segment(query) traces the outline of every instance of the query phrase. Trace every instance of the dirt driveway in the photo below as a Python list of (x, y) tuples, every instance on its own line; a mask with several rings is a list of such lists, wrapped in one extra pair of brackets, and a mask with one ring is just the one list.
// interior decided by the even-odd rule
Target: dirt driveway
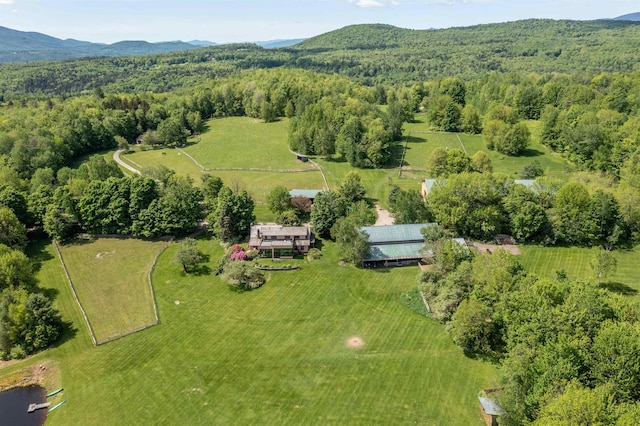
[(375, 203), (376, 212), (377, 214), (377, 218), (376, 222), (373, 226), (393, 225), (394, 220), (391, 214), (388, 210), (382, 208), (379, 203)]

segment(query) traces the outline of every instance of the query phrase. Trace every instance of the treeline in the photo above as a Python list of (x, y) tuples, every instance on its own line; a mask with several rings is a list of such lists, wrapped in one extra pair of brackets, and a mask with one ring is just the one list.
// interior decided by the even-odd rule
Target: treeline
[(433, 256), (433, 267), (418, 276), (418, 286), (432, 309), (431, 317), (445, 324), (454, 342), (470, 355), (490, 358), (500, 363), (500, 389), (496, 397), (506, 413), (500, 417), (500, 425), (603, 424), (631, 425), (640, 423), (640, 366), (637, 355), (639, 348), (638, 305), (635, 299), (611, 293), (592, 282), (573, 281), (562, 271), (556, 271), (556, 279), (542, 279), (526, 272), (515, 256), (503, 250), (474, 256), (466, 249), (451, 241), (445, 231), (435, 229), (425, 230), (425, 238)]
[(347, 160), (351, 166), (360, 168), (383, 167), (390, 162), (392, 154), (392, 144), (402, 136), (402, 124), (411, 119), (414, 113), (397, 99), (395, 92), (391, 92), (387, 107), (384, 111), (375, 105), (371, 96), (357, 98), (345, 96), (326, 96), (308, 107), (300, 114), (293, 117), (289, 130), (289, 143), (292, 150), (299, 153), (311, 155), (320, 155), (330, 159), (335, 153)]
[[(413, 102), (413, 109), (426, 112), (431, 127), (435, 130), (481, 133), (488, 149), (493, 149), (508, 155), (519, 155), (526, 152), (532, 137), (539, 137), (541, 142), (562, 155), (579, 169), (603, 172), (617, 178), (624, 163), (640, 146), (640, 73), (635, 72), (626, 74), (573, 75), (553, 74), (542, 75), (534, 74), (493, 74), (467, 82), (455, 77), (418, 84), (406, 89), (406, 99)], [(539, 135), (532, 135), (526, 123), (537, 119), (540, 123)]]
[(0, 154), (4, 168), (16, 172), (19, 178), (30, 178), (37, 169), (47, 167), (57, 171), (79, 156), (136, 142), (151, 144), (179, 145), (185, 143), (188, 136), (203, 129), (204, 120), (215, 117), (240, 116), (259, 117), (271, 122), (279, 117), (303, 114), (306, 108), (326, 96), (342, 96), (347, 93), (356, 98), (367, 98), (372, 91), (341, 77), (320, 75), (302, 71), (275, 70), (271, 72), (259, 70), (220, 81), (214, 81), (191, 89), (187, 92), (160, 95), (149, 93), (130, 95), (105, 94), (100, 88), (88, 96), (40, 101), (32, 100), (16, 104), (2, 106), (3, 119), (0, 123)]
[(19, 359), (45, 348), (62, 334), (63, 323), (57, 310), (53, 308), (49, 297), (38, 288), (32, 263), (24, 252), (27, 240), (27, 231), (12, 209), (5, 205), (11, 203), (15, 209), (19, 196), (15, 193), (8, 193), (3, 187), (0, 197), (4, 201), (0, 203), (0, 360)]
[(210, 79), (228, 76), (243, 70), (281, 67), (298, 68), (329, 74), (337, 73), (370, 86), (378, 84), (404, 84), (454, 76), (470, 80), (492, 72), (576, 73), (629, 72), (636, 70), (636, 47), (640, 42), (640, 24), (626, 21), (571, 21), (526, 20), (513, 22), (438, 30), (409, 30), (383, 25), (361, 25), (348, 27), (307, 40), (297, 46), (279, 49), (266, 49), (250, 44), (226, 45), (191, 51), (133, 57), (99, 58), (19, 64), (4, 64), (0, 66), (0, 102), (22, 98), (77, 94), (101, 87), (108, 93), (163, 92), (196, 85)]
[[(457, 236), (482, 240), (492, 240), (497, 234), (510, 234), (519, 242), (536, 242), (546, 244), (564, 244), (586, 246), (603, 246), (609, 250), (625, 244), (631, 239), (637, 240), (640, 236), (640, 211), (636, 203), (640, 188), (630, 189), (629, 182), (637, 182), (640, 178), (637, 155), (625, 167), (622, 183), (618, 188), (606, 190), (578, 181), (562, 182), (547, 178), (538, 178), (530, 187), (520, 184), (514, 184), (510, 178), (501, 175), (469, 173), (458, 174), (436, 183), (426, 199), (427, 210), (431, 213), (428, 217), (450, 230)], [(630, 190), (635, 195), (629, 198)]]

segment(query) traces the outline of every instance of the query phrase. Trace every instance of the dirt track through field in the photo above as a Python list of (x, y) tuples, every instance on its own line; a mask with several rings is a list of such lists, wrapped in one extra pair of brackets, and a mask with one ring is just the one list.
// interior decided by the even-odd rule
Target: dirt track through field
[(479, 253), (492, 253), (498, 249), (503, 249), (515, 255), (520, 255), (521, 253), (520, 249), (516, 245), (504, 244), (505, 245), (486, 244), (475, 242), (473, 242), (473, 246), (477, 249)]

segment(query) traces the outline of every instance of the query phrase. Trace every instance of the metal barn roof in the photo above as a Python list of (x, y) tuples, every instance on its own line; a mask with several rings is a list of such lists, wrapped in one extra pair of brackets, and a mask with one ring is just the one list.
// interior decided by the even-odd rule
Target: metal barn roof
[(360, 229), (369, 235), (369, 241), (371, 245), (409, 242), (419, 242), (423, 244), (424, 238), (420, 231), (423, 228), (428, 226), (435, 225), (435, 223), (424, 223), (422, 224), (404, 224), (396, 225), (374, 226), (369, 226), (361, 227)]
[(424, 243), (400, 243), (398, 244), (393, 244), (371, 245), (368, 253), (364, 261), (397, 260), (419, 260), (424, 256), (421, 252), (424, 246)]

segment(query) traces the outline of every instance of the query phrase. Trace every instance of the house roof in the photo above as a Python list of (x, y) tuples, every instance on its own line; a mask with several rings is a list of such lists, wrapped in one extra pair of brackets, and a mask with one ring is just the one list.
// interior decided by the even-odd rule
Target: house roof
[(289, 191), (290, 198), (291, 197), (301, 196), (307, 198), (312, 199), (316, 198), (317, 194), (321, 192), (323, 192), (323, 190), (311, 189), (293, 189)]
[(396, 225), (374, 226), (369, 226), (361, 227), (360, 229), (368, 234), (370, 245), (383, 244), (401, 243), (410, 242), (418, 242), (423, 244), (424, 238), (420, 231), (423, 227), (434, 225), (433, 223), (426, 223), (422, 224), (404, 224)]
[(274, 248), (275, 249), (283, 249), (292, 248), (293, 246), (293, 241), (289, 239), (285, 240), (264, 240), (259, 243), (259, 247), (262, 249)]
[(484, 412), (489, 415), (501, 415), (505, 413), (503, 409), (492, 399), (483, 397), (478, 397), (479, 400)]
[(290, 236), (303, 237), (309, 235), (310, 231), (309, 227), (303, 226), (293, 227), (288, 227), (276, 225), (256, 225), (255, 230), (260, 232), (260, 237), (273, 236), (283, 236), (285, 237)]

